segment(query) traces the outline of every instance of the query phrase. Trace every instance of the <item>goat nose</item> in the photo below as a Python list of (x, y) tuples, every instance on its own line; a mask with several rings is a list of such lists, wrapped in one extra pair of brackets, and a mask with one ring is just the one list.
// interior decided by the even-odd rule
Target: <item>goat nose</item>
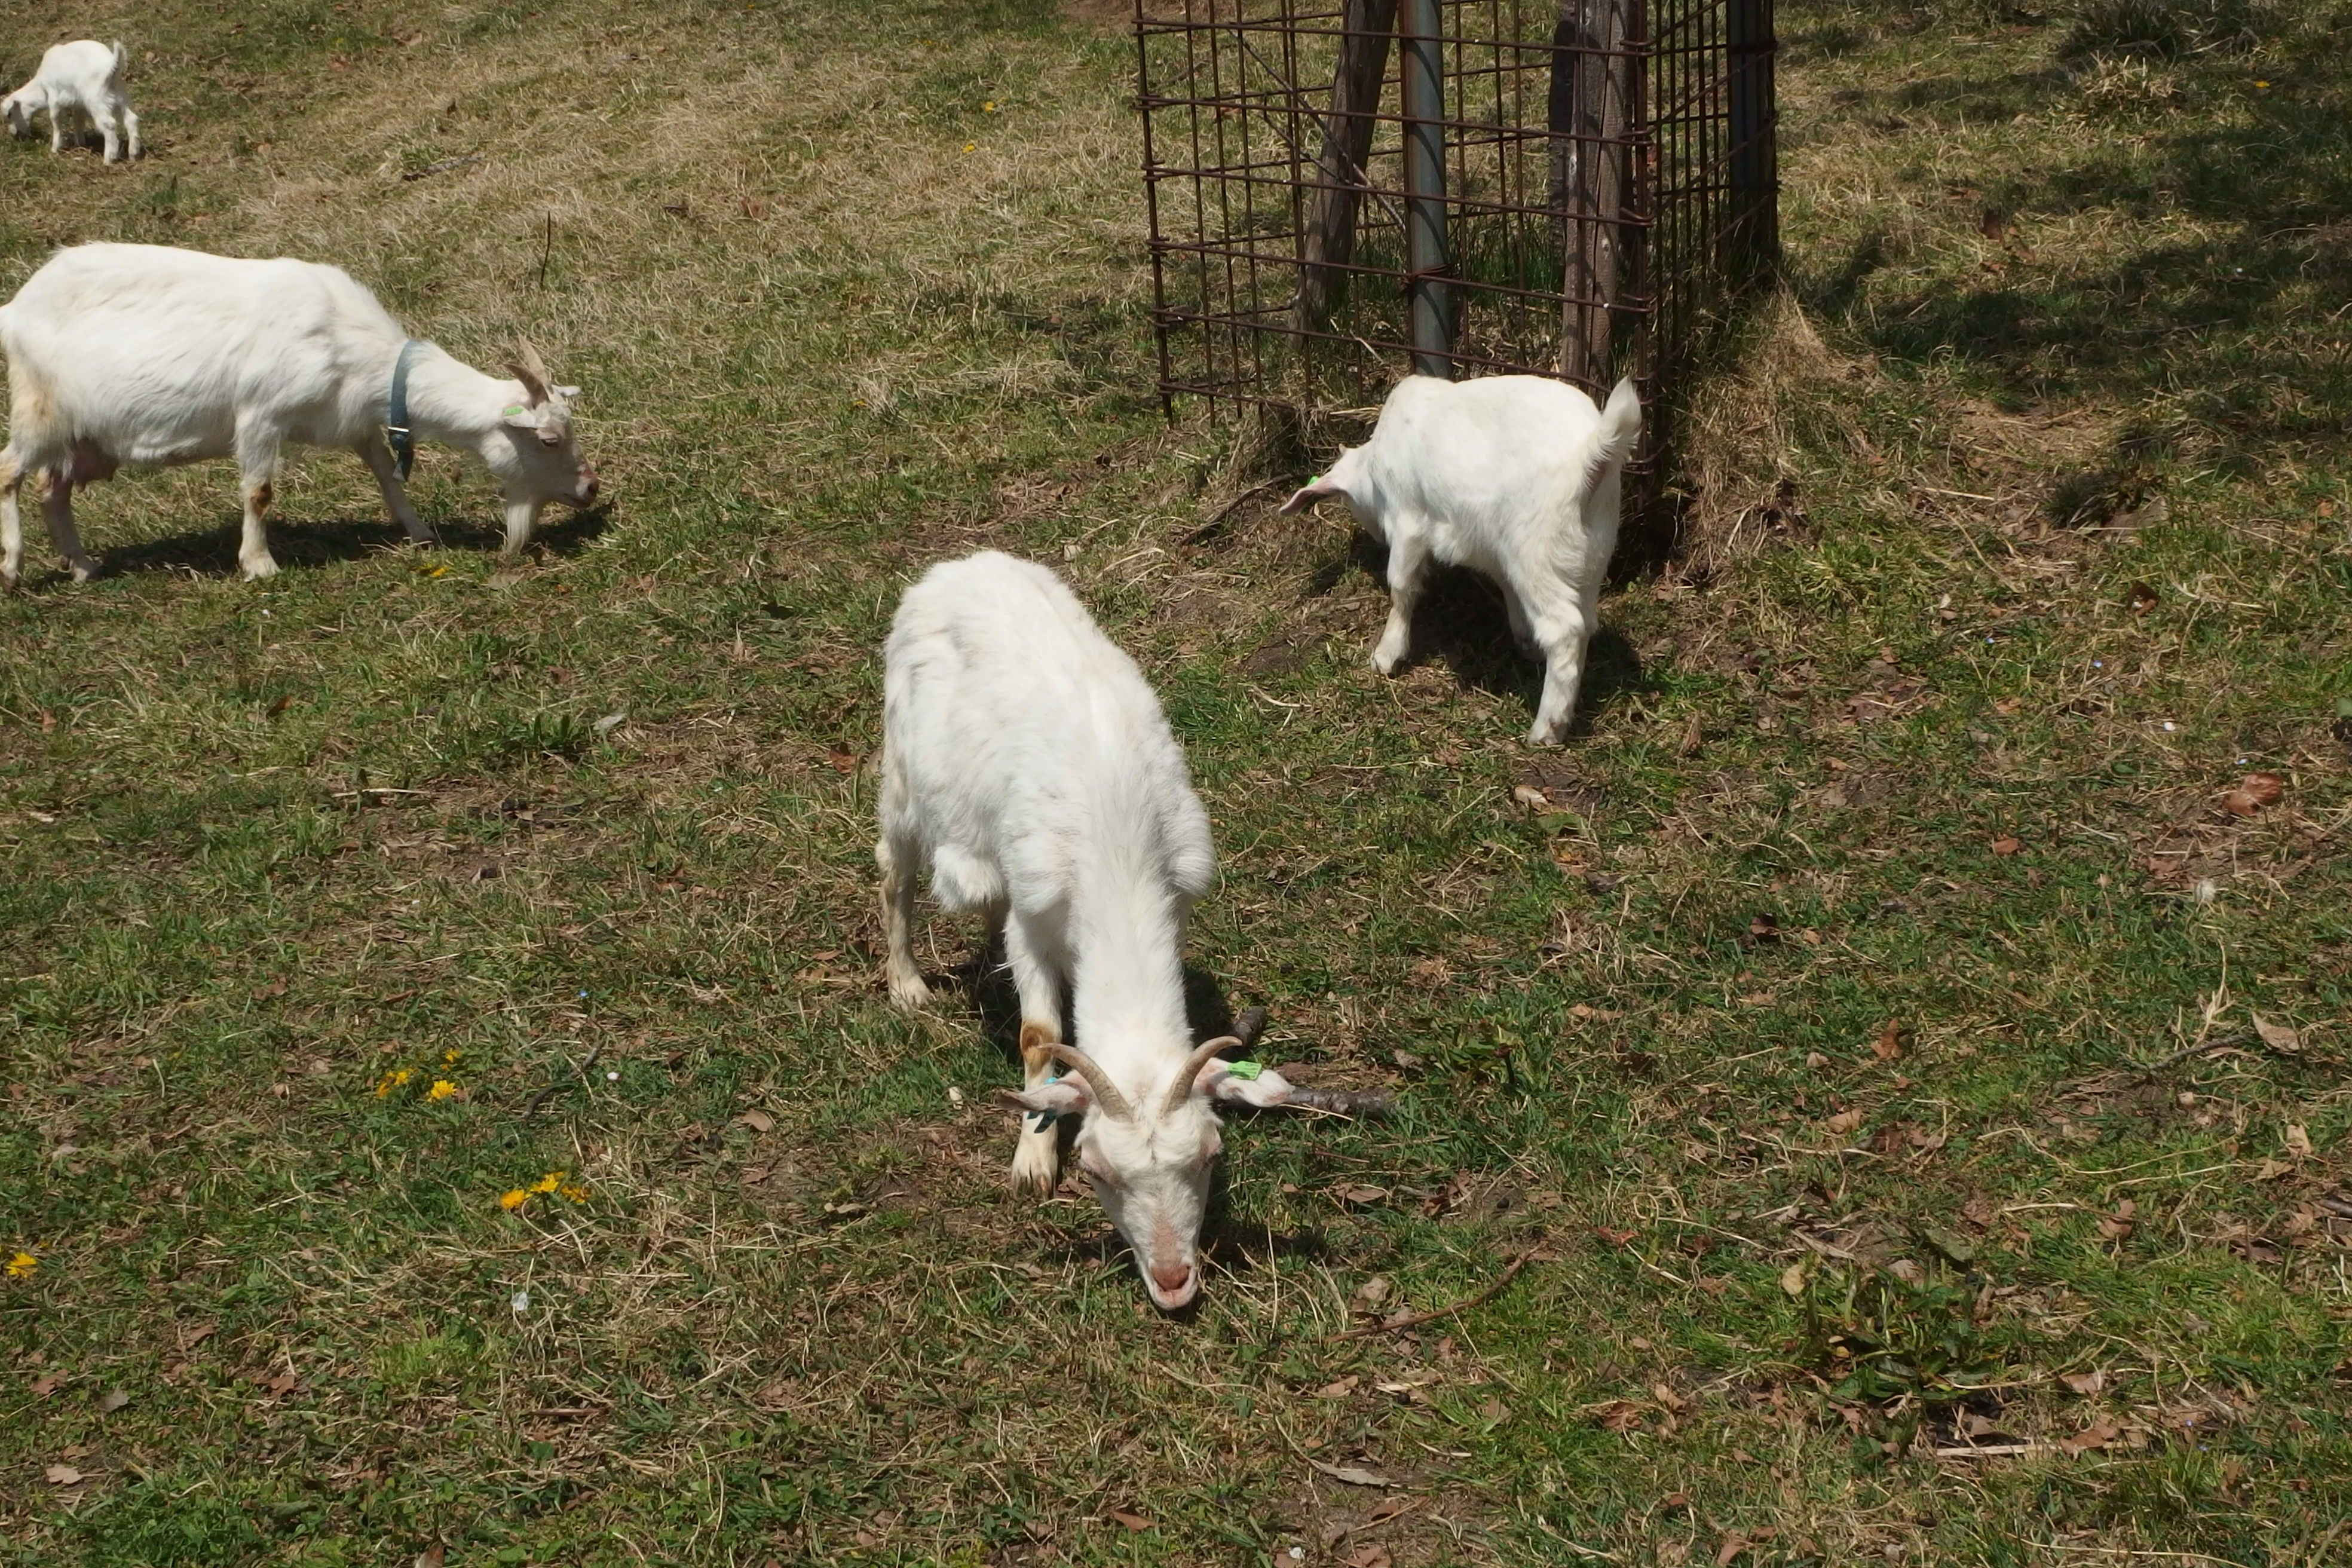
[(1157, 1265), (1150, 1270), (1152, 1281), (1162, 1294), (1172, 1296), (1183, 1293), (1192, 1282), (1192, 1269), (1189, 1264)]

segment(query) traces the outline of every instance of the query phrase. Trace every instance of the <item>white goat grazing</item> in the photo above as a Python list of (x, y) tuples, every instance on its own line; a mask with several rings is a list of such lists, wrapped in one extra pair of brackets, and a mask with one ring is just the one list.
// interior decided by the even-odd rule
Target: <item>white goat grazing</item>
[(120, 41), (110, 47), (93, 39), (56, 45), (46, 51), (32, 80), (0, 100), (0, 113), (12, 135), (21, 139), (32, 133), (32, 115), (45, 110), (49, 113), (52, 153), (63, 151), (67, 112), (79, 111), (87, 116), (104, 139), (104, 161), (111, 164), (121, 155), (126, 139), (131, 159), (142, 156), (138, 117), (132, 110), (123, 82), (128, 56)]
[[(1239, 1043), (1228, 1036), (1194, 1047), (1188, 1025), (1181, 951), (1190, 905), (1210, 889), (1215, 871), (1209, 824), (1158, 700), (1131, 659), (1106, 638), (1063, 582), (1046, 568), (992, 552), (935, 566), (903, 596), (887, 644), (878, 860), (891, 999), (911, 1008), (928, 998), (909, 946), (916, 874), (928, 867), (934, 898), (949, 911), (983, 910), (1003, 923), (1004, 952), (1021, 1002), (1025, 1120), (1012, 1169), (1016, 1189), (1043, 1194), (1058, 1180), (1057, 1114), (1085, 1115), (1074, 1147), (1097, 1194), (1134, 1252), (1154, 1301), (1173, 1310), (1198, 1292), (1195, 1249), (1221, 1135), (1212, 1102), (1241, 1100), (1264, 1107), (1312, 1097), (1269, 1070), (1244, 1077), (1215, 1056)], [(1083, 1050), (1063, 1042), (1063, 988), (1067, 982), (1076, 1036)]]
[(1535, 744), (1559, 744), (1573, 711), (1589, 638), (1598, 625), (1598, 597), (1619, 531), (1622, 468), (1641, 432), (1642, 410), (1631, 379), (1619, 382), (1603, 410), (1569, 384), (1536, 376), (1493, 376), (1460, 383), (1414, 375), (1402, 381), (1387, 398), (1370, 442), (1343, 451), (1328, 471), (1288, 498), (1286, 514), (1330, 497), (1345, 500), (1360, 526), (1386, 542), (1392, 609), (1371, 661), (1382, 674), (1395, 675), (1409, 652), (1412, 612), (1430, 561), (1475, 569), (1501, 584), (1513, 633), (1522, 650), (1547, 662), (1546, 680), (1528, 741)]
[(479, 374), (430, 343), (410, 340), (369, 291), (336, 268), (290, 259), (239, 260), (169, 247), (93, 243), (58, 252), (0, 310), (0, 346), (6, 357), (12, 398), (8, 443), (0, 452), (0, 587), (14, 587), (22, 568), (18, 489), (37, 476), (52, 539), (79, 581), (96, 574), (74, 531), (71, 489), (108, 477), (121, 464), (176, 464), (233, 455), (240, 468), (245, 504), (239, 563), (247, 580), (276, 574), (264, 527), (282, 446), (288, 442), (352, 450), (374, 474), (392, 518), (419, 542), (432, 538), (401, 488), (416, 435), (476, 453), (504, 487), (505, 553), (519, 553), (546, 503), (593, 504), (598, 480), (573, 442), (569, 400), (578, 389), (555, 386), (528, 343), (508, 381)]

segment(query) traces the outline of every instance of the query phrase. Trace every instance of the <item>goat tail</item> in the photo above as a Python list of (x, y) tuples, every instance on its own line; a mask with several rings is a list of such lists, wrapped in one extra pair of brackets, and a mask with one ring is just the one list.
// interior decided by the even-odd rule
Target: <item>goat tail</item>
[(1588, 460), (1584, 486), (1587, 494), (1629, 459), (1643, 430), (1643, 412), (1631, 375), (1616, 384), (1601, 413), (1593, 451)]
[(119, 82), (127, 74), (128, 56), (124, 44), (118, 39), (111, 44), (111, 50), (114, 61), (114, 75)]

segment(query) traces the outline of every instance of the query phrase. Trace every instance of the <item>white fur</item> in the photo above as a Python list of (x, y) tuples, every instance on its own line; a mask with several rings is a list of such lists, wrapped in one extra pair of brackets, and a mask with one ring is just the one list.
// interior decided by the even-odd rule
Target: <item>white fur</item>
[[(1044, 1046), (1060, 1042), (1066, 985), (1076, 1038), (1136, 1115), (1086, 1114), (1075, 1148), (1109, 1215), (1132, 1247), (1152, 1298), (1165, 1309), (1183, 1306), (1198, 1289), (1195, 1247), (1220, 1138), (1212, 1099), (1278, 1104), (1289, 1087), (1271, 1072), (1246, 1085), (1214, 1059), (1199, 1068), (1191, 1093), (1171, 1109), (1171, 1090), (1192, 1051), (1181, 952), (1190, 906), (1212, 887), (1215, 868), (1209, 824), (1157, 699), (1131, 659), (1106, 638), (1063, 582), (1046, 568), (992, 552), (935, 566), (904, 595), (887, 643), (878, 858), (891, 998), (919, 1007), (928, 997), (909, 945), (916, 875), (928, 868), (935, 898), (950, 912), (983, 911), (1003, 924), (1005, 955), (1022, 1004), (1025, 1089), (1019, 1100), (1030, 1110), (1083, 1113), (1096, 1107), (1095, 1089), (1076, 1071), (1049, 1082), (1055, 1066)], [(1024, 1126), (1013, 1168), (1016, 1187), (1042, 1194), (1059, 1175), (1056, 1130)]]
[[(8, 443), (0, 455), (0, 588), (16, 584), (23, 561), (17, 491), (37, 478), (52, 538), (79, 581), (96, 573), (73, 528), (71, 489), (109, 477), (120, 464), (177, 464), (228, 456), (238, 461), (246, 500), (239, 563), (248, 580), (275, 574), (263, 524), (282, 447), (287, 442), (351, 450), (370, 466), (393, 519), (420, 542), (431, 535), (405, 498), (384, 435), (393, 368), (405, 334), (369, 291), (336, 268), (290, 259), (245, 260), (161, 247), (93, 243), (58, 252), (0, 310), (0, 350), (5, 350), (12, 396)], [(527, 344), (515, 380), (493, 379), (426, 343), (412, 354), (407, 409), (414, 432), (478, 455), (503, 484), (507, 554), (520, 552), (546, 503), (590, 504), (597, 479), (572, 440), (568, 388), (551, 387)]]
[(46, 51), (32, 80), (0, 100), (0, 113), (12, 135), (21, 138), (31, 134), (33, 114), (45, 110), (50, 115), (52, 153), (63, 151), (66, 113), (76, 110), (86, 116), (104, 138), (104, 161), (110, 163), (121, 157), (126, 139), (130, 159), (141, 157), (139, 122), (123, 85), (127, 57), (122, 45), (83, 40), (54, 46)]
[(1524, 651), (1546, 659), (1546, 681), (1528, 741), (1536, 744), (1559, 744), (1571, 718), (1590, 637), (1597, 626), (1599, 595), (1619, 531), (1622, 467), (1641, 432), (1642, 412), (1631, 379), (1619, 383), (1604, 410), (1567, 383), (1534, 376), (1492, 376), (1458, 384), (1414, 375), (1391, 393), (1369, 443), (1342, 452), (1329, 472), (1289, 498), (1286, 513), (1333, 496), (1346, 500), (1359, 525), (1388, 544), (1392, 610), (1372, 661), (1381, 674), (1396, 674), (1409, 652), (1411, 615), (1429, 562), (1470, 567), (1501, 584), (1515, 637)]

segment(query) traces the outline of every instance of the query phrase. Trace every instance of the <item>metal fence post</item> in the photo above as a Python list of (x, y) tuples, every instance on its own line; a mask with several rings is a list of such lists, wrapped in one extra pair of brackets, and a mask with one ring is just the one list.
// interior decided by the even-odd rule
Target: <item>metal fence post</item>
[(1452, 375), (1452, 322), (1444, 275), (1448, 268), (1444, 86), (1439, 0), (1402, 0), (1399, 28), (1402, 42), (1407, 247), (1413, 366), (1417, 374), (1444, 377)]

